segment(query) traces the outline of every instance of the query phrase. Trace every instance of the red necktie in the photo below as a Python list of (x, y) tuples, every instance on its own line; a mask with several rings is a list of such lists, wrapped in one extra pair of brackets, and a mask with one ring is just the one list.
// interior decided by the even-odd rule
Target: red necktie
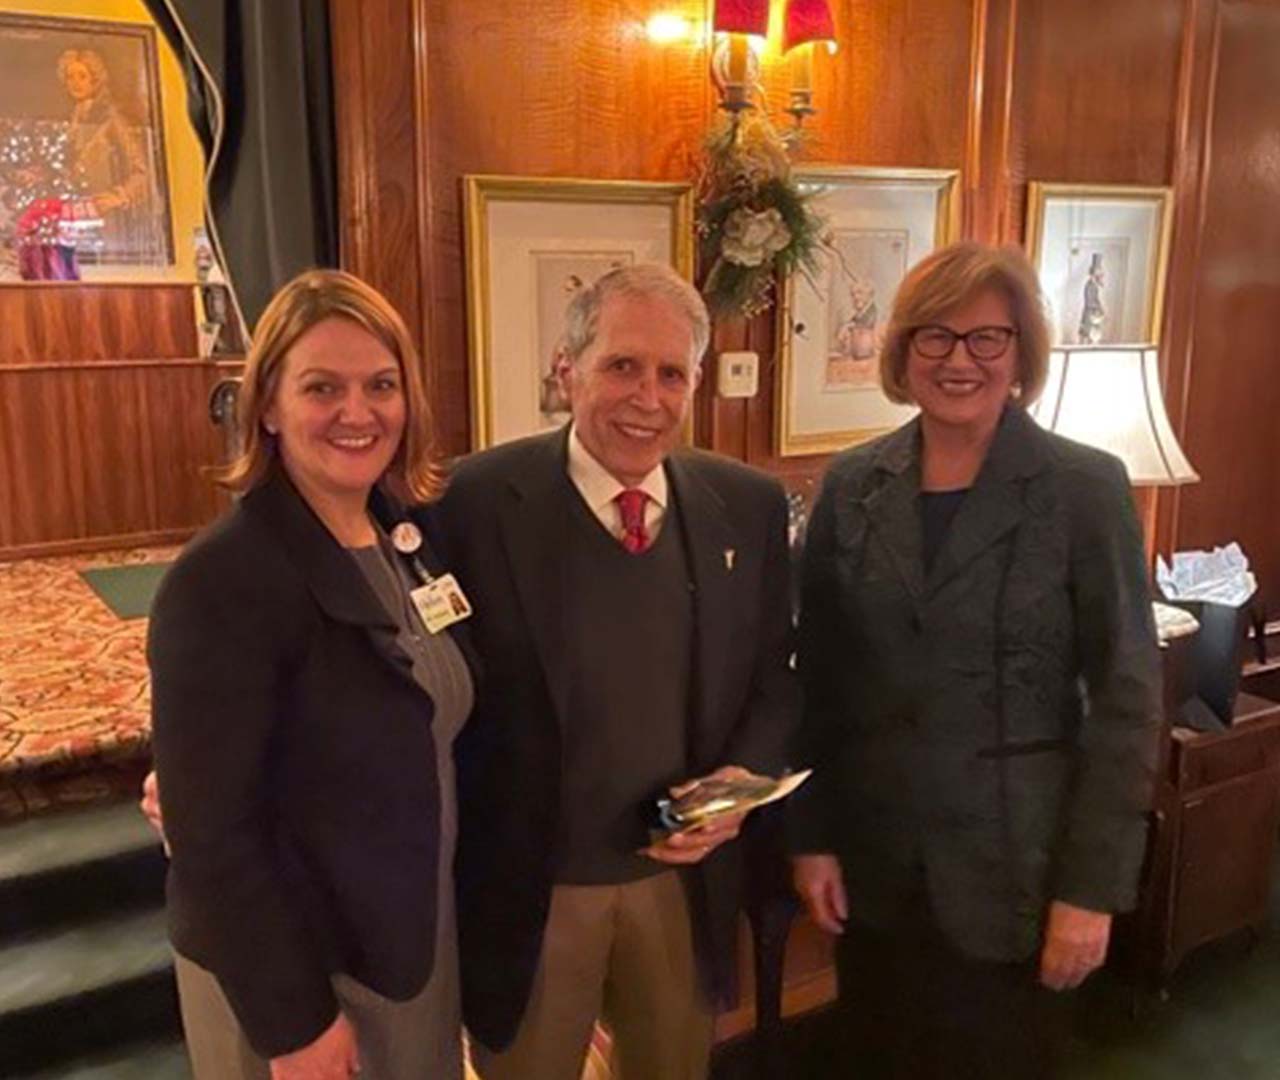
[(645, 526), (645, 507), (649, 496), (644, 491), (637, 489), (625, 489), (615, 497), (619, 507), (623, 529), (621, 541), (625, 549), (632, 554), (637, 554), (646, 550), (651, 540)]

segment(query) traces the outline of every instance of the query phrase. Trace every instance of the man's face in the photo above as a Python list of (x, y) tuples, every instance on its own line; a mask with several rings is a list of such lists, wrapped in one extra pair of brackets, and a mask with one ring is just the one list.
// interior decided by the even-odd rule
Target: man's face
[(702, 371), (693, 358), (693, 333), (686, 316), (671, 302), (661, 297), (640, 297), (612, 294), (601, 306), (595, 340), (575, 361), (561, 361), (559, 372), (581, 442), (594, 458), (619, 482), (629, 487), (639, 484), (680, 440), (682, 427)]

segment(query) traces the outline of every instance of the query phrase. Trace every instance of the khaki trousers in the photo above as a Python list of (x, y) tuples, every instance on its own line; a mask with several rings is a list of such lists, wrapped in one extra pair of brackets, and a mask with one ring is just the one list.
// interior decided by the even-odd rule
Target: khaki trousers
[(175, 969), (185, 1039), (195, 1078), (199, 1080), (270, 1080), (270, 1065), (253, 1051), (215, 977), (208, 970), (175, 953)]
[(555, 886), (539, 962), (529, 1002), (512, 1046), (498, 1054), (472, 1043), (473, 1065), (483, 1080), (580, 1080), (597, 1018), (612, 1036), (612, 1073), (614, 1080), (703, 1080), (707, 1073), (712, 1037), (713, 1013), (700, 988), (694, 956), (692, 928), (683, 888), (676, 872), (670, 871), (634, 882), (603, 886)]

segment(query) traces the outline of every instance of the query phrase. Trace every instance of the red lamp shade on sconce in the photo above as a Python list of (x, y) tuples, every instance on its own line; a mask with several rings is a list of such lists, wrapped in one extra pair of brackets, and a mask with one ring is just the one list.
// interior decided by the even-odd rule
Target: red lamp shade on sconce
[(767, 35), (769, 18), (769, 0), (716, 0), (714, 7), (713, 30), (720, 33), (747, 34), (762, 36)]
[(712, 76), (722, 95), (721, 105), (734, 116), (750, 106), (749, 87), (758, 73), (758, 62), (754, 61), (748, 42), (748, 35), (764, 38), (768, 31), (770, 0), (715, 0), (713, 16), (713, 31), (723, 35), (712, 54)]
[(811, 42), (824, 41), (834, 44), (836, 40), (834, 22), (827, 0), (787, 0), (784, 17), (783, 40), (783, 51), (788, 52), (794, 47)]

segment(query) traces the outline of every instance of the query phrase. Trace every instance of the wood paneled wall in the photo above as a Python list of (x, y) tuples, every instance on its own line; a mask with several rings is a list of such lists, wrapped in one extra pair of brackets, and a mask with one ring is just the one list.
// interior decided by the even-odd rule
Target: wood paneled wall
[[(1280, 455), (1276, 381), (1270, 377), (1280, 299), (1280, 144), (1280, 0), (910, 0), (834, 0), (841, 51), (817, 62), (816, 116), (804, 158), (810, 162), (948, 167), (962, 170), (964, 235), (995, 242), (1020, 242), (1027, 180), (1175, 184), (1174, 243), (1162, 349), (1172, 416), (1204, 483), (1158, 497), (1158, 545), (1165, 550), (1239, 538), (1253, 555), (1272, 609), (1280, 608), (1280, 515), (1272, 510), (1272, 464)], [(654, 45), (642, 30), (651, 13), (675, 10), (704, 23), (712, 0), (548, 0), (533, 13), (519, 0), (334, 0), (344, 263), (386, 292), (406, 316), (424, 350), (443, 451), (460, 454), (470, 446), (460, 177), (470, 172), (650, 179), (690, 179), (716, 106), (701, 42)], [(203, 395), (220, 372), (196, 361), (188, 290), (176, 287), (34, 287), (0, 289), (0, 416), (0, 553), (186, 530), (210, 516), (217, 504), (194, 470), (218, 455), (217, 433), (205, 422)], [(768, 316), (716, 327), (716, 349), (753, 347), (764, 361), (760, 394), (749, 400), (720, 401), (706, 379), (697, 407), (697, 441), (779, 473), (793, 488), (811, 488), (825, 461), (773, 456), (773, 321)], [(785, 66), (773, 60), (765, 75), (775, 102), (784, 98)]]
[[(811, 162), (949, 167), (962, 169), (964, 235), (992, 242), (1021, 242), (1027, 180), (1176, 185), (1175, 232), (1163, 348), (1171, 413), (1205, 482), (1155, 499), (1161, 549), (1200, 546), (1238, 536), (1252, 553), (1273, 607), (1280, 608), (1280, 514), (1272, 511), (1271, 463), (1280, 457), (1280, 426), (1271, 421), (1280, 389), (1270, 375), (1279, 308), (1280, 102), (1280, 2), (1271, 0), (914, 0), (832, 0), (842, 46), (836, 57), (818, 59), (815, 117), (805, 158)], [(706, 21), (711, 0), (549, 0), (533, 13), (518, 0), (344, 0), (333, 5), (340, 91), (347, 263), (402, 302), (426, 348), (445, 451), (468, 449), (466, 336), (459, 177), (469, 172), (651, 179), (688, 179), (716, 107), (701, 43), (655, 46), (642, 33), (649, 15), (672, 10)], [(761, 391), (753, 400), (718, 401), (706, 379), (697, 408), (697, 441), (777, 472), (794, 488), (811, 488), (824, 459), (773, 456), (772, 318), (718, 325), (716, 349), (754, 347), (765, 361)], [(785, 90), (784, 64), (775, 64), (765, 78), (777, 102)]]
[(216, 381), (239, 367), (197, 360), (192, 288), (184, 285), (30, 285), (0, 287), (0, 558), (180, 540), (216, 514), (221, 502), (201, 468), (220, 459), (221, 444), (207, 414), (207, 395)]
[(1280, 45), (1280, 4), (1272, 0), (1188, 0), (1183, 53), (1183, 92), (1178, 111), (1178, 209), (1165, 356), (1170, 371), (1166, 395), (1186, 450), (1203, 481), (1161, 497), (1160, 538), (1166, 548), (1198, 548), (1237, 538), (1253, 559), (1265, 605), (1273, 621), (1280, 613), (1280, 469), (1280, 384), (1275, 374), (1280, 351)]

